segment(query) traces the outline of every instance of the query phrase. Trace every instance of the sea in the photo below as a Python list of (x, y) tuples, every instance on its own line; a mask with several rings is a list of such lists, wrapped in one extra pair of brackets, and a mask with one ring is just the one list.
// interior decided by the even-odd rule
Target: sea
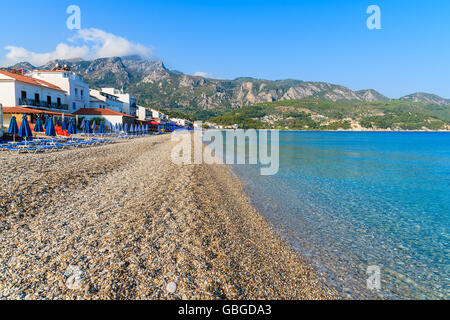
[(342, 299), (449, 299), (450, 279), (449, 249), (450, 237), (450, 133), (414, 132), (279, 132), (280, 170), (275, 176), (261, 176), (261, 165), (233, 165), (233, 172), (241, 178), (244, 183), (246, 193), (252, 204), (287, 242), (296, 249), (305, 262), (313, 268), (324, 285), (334, 288)]

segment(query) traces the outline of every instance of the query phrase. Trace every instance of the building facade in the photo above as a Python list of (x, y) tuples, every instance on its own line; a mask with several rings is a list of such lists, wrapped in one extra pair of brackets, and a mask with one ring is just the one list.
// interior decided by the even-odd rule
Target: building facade
[(84, 80), (81, 76), (71, 71), (64, 70), (48, 71), (41, 70), (39, 71), (32, 71), (29, 76), (36, 79), (45, 81), (59, 87), (67, 93), (68, 98), (69, 112), (72, 113), (80, 109), (89, 107), (90, 102), (89, 91), (89, 86)]
[(23, 107), (38, 108), (46, 110), (56, 111), (70, 113), (69, 106), (67, 102), (68, 98), (66, 92), (59, 87), (50, 83), (16, 73), (0, 70), (0, 102), (6, 107)]
[(137, 106), (137, 98), (129, 94), (123, 92), (123, 90), (118, 90), (114, 88), (102, 88), (101, 92), (107, 93), (113, 95), (117, 97), (119, 101), (123, 103), (123, 108), (122, 112), (132, 116), (136, 116), (137, 114), (138, 107)]

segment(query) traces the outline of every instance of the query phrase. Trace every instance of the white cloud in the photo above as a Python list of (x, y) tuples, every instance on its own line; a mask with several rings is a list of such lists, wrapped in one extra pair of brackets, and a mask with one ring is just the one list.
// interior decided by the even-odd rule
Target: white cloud
[(209, 73), (203, 72), (198, 72), (194, 73), (194, 76), (197, 76), (205, 78), (213, 78), (214, 76), (214, 75)]
[[(54, 51), (45, 53), (37, 53), (24, 48), (10, 45), (4, 47), (8, 52), (4, 57), (0, 58), (0, 65), (9, 66), (19, 62), (27, 61), (33, 65), (38, 66), (42, 65), (52, 60), (59, 59), (67, 59), (80, 58), (88, 60), (109, 57), (133, 55), (139, 55), (143, 57), (151, 57), (151, 49), (140, 44), (131, 42), (125, 38), (94, 28), (79, 30), (75, 36), (67, 41), (71, 44), (65, 43), (61, 43), (57, 45)], [(82, 42), (78, 45), (74, 43)]]

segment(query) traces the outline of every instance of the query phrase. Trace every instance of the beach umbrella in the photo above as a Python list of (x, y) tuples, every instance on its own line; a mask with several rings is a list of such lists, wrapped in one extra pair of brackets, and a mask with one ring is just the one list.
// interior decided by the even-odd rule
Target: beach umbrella
[(81, 123), (80, 128), (83, 129), (85, 128), (85, 121), (87, 120), (83, 119)]
[(91, 132), (90, 121), (88, 120), (86, 120), (84, 124), (84, 132), (85, 134), (89, 134), (93, 132)]
[(34, 132), (44, 132), (44, 128), (41, 121), (40, 117), (38, 115), (34, 129)]
[(105, 126), (105, 125), (104, 121), (102, 121), (99, 126), (98, 132), (99, 134), (103, 134), (106, 133)]
[(18, 134), (20, 137), (25, 138), (25, 139), (33, 136), (32, 133), (26, 114), (24, 114), (22, 118), (22, 121)]
[(49, 116), (45, 115), (47, 116), (45, 116), (44, 129), (47, 127), (49, 119)]
[(54, 123), (52, 118), (49, 118), (47, 122), (46, 128), (45, 135), (50, 136), (56, 136), (56, 133)]
[(69, 123), (68, 127), (67, 132), (68, 135), (72, 135), (76, 134), (76, 131), (75, 126), (73, 120), (70, 120)]
[(13, 135), (13, 140), (15, 143), (15, 135), (18, 134), (19, 130), (17, 123), (16, 118), (17, 117), (13, 116), (10, 121), (10, 124), (8, 129), (8, 133)]
[(68, 127), (67, 118), (64, 118), (62, 122), (62, 131), (64, 131), (68, 129)]
[(128, 132), (128, 125), (127, 122), (124, 126), (124, 130), (122, 131), (127, 132)]
[(91, 127), (91, 128), (93, 131), (91, 132), (94, 132), (96, 130), (97, 126), (96, 122), (94, 119)]

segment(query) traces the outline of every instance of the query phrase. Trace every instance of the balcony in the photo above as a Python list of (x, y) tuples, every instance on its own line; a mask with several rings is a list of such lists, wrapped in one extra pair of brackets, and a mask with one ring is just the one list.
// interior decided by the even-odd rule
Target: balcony
[(59, 110), (64, 111), (69, 111), (69, 107), (68, 104), (49, 103), (46, 101), (40, 101), (32, 99), (24, 99), (20, 98), (19, 101), (19, 105), (22, 106), (32, 106), (42, 108)]

